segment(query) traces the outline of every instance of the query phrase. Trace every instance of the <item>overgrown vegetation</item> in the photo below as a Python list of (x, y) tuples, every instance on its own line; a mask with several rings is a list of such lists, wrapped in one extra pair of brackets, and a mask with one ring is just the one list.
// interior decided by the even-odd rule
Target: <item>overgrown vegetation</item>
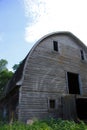
[(8, 64), (7, 60), (1, 59), (0, 62), (0, 99), (3, 95), (3, 94), (5, 86), (7, 83), (11, 78), (13, 74), (13, 72), (8, 70), (7, 68), (7, 64)]
[(7, 123), (3, 124), (1, 121), (0, 126), (0, 130), (87, 130), (87, 126), (84, 122), (76, 123), (74, 121), (70, 121), (58, 120), (51, 119), (51, 120), (40, 121), (36, 121), (31, 125), (22, 123), (16, 122), (12, 124), (5, 124)]
[(0, 59), (0, 100), (3, 96), (3, 93), (6, 85), (8, 82), (12, 77), (14, 73), (22, 62), (22, 60), (19, 64), (15, 64), (12, 68), (13, 68), (13, 71), (11, 71), (7, 68), (8, 62), (8, 61), (4, 59)]

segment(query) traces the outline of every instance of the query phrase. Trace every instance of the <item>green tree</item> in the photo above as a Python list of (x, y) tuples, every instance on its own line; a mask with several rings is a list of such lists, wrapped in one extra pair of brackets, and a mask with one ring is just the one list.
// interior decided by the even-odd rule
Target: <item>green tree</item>
[(0, 61), (0, 98), (3, 94), (3, 92), (5, 87), (7, 83), (11, 78), (13, 74), (13, 72), (8, 70), (7, 67), (8, 62), (6, 60), (2, 59)]
[(6, 69), (7, 69), (6, 66), (8, 64), (7, 60), (1, 59), (0, 62), (0, 72)]
[(12, 67), (15, 72), (19, 66), (19, 64), (16, 64)]
[(20, 63), (16, 64), (12, 67), (14, 72), (15, 71), (16, 71), (22, 62), (23, 61), (19, 62)]

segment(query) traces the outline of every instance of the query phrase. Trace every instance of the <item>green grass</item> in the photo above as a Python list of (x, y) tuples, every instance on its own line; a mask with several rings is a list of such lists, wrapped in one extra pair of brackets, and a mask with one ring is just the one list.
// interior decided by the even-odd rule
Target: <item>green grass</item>
[(74, 121), (70, 121), (58, 120), (51, 119), (51, 120), (40, 121), (36, 121), (31, 125), (26, 124), (22, 123), (16, 122), (12, 124), (8, 124), (1, 122), (0, 123), (0, 130), (87, 130), (87, 126), (84, 122), (76, 123)]

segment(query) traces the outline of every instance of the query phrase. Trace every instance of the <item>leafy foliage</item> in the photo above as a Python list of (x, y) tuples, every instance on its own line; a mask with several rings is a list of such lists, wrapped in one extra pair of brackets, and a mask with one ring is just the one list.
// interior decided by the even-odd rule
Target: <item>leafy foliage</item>
[(0, 99), (2, 97), (5, 86), (12, 76), (13, 74), (13, 72), (8, 70), (6, 66), (7, 66), (8, 62), (6, 60), (2, 59), (0, 61)]
[(50, 119), (51, 120), (40, 121), (36, 121), (32, 124), (31, 125), (22, 123), (16, 122), (12, 124), (9, 124), (3, 123), (1, 121), (0, 126), (0, 130), (87, 130), (87, 126), (84, 122), (76, 123), (73, 121), (58, 120)]
[(12, 72), (7, 70), (4, 70), (0, 72), (0, 94), (1, 96), (4, 90), (4, 88), (8, 81), (9, 81), (13, 74)]
[(20, 63), (16, 64), (12, 67), (14, 71), (16, 71), (22, 62), (23, 61), (19, 62)]
[(19, 64), (16, 64), (12, 67), (15, 72), (19, 66)]
[[(13, 72), (8, 70), (7, 68), (7, 64), (8, 64), (7, 60), (3, 59), (1, 59), (0, 62), (0, 99), (2, 97), (4, 89), (6, 85), (11, 78), (13, 74)], [(16, 64), (12, 67), (14, 71), (16, 71), (21, 63), (23, 63), (21, 62), (23, 61), (19, 62), (19, 64)]]
[(8, 64), (7, 60), (1, 59), (0, 62), (0, 72), (7, 69), (6, 66)]

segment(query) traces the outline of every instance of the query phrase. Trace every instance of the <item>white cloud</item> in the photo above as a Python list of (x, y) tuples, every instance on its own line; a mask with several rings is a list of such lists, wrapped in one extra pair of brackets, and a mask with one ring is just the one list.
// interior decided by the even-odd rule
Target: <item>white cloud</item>
[(44, 35), (51, 32), (56, 31), (70, 31), (76, 35), (85, 43), (86, 43), (87, 39), (86, 40), (87, 28), (87, 23), (86, 14), (87, 10), (86, 5), (86, 0), (67, 0), (24, 0), (25, 10), (26, 15), (29, 20), (28, 21), (25, 31), (25, 40), (28, 42), (33, 42), (37, 40)]

